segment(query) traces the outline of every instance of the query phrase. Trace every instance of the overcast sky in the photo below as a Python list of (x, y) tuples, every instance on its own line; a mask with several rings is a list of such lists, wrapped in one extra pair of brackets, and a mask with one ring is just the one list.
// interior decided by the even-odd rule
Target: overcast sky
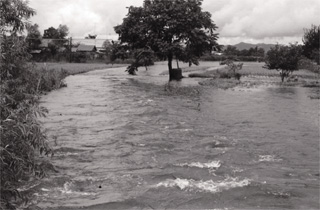
[[(240, 42), (257, 43), (280, 43), (284, 44), (297, 42), (301, 42), (304, 28), (310, 28), (311, 24), (320, 25), (320, 0), (204, 0), (202, 6), (204, 11), (209, 11), (212, 15), (212, 19), (218, 27), (219, 39), (219, 44), (236, 44)], [(78, 37), (84, 38), (88, 34), (98, 34), (97, 38), (116, 37), (113, 28), (116, 25), (120, 24), (127, 13), (126, 7), (131, 6), (142, 6), (144, 0), (29, 0), (29, 5), (38, 13), (30, 20), (39, 25), (42, 35), (44, 30), (52, 26), (56, 28), (61, 24), (66, 24), (69, 28), (69, 36)]]

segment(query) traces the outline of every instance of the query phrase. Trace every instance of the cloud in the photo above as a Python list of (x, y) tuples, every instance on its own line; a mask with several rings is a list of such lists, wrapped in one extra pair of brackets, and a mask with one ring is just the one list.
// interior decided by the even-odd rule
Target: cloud
[(142, 6), (142, 0), (106, 0), (108, 1), (100, 0), (44, 0), (31, 0), (29, 5), (37, 11), (37, 15), (32, 18), (32, 22), (37, 23), (42, 31), (52, 26), (56, 28), (61, 24), (66, 24), (69, 28), (70, 35), (78, 37), (84, 37), (89, 33), (93, 34), (93, 33), (106, 35), (107, 34), (114, 34), (113, 26), (120, 24), (127, 13), (126, 7), (132, 5)]
[[(277, 42), (282, 43), (301, 41), (304, 28), (310, 28), (311, 24), (320, 25), (320, 16), (317, 11), (320, 11), (320, 0), (220, 0), (204, 0), (203, 5), (203, 10), (208, 11), (212, 14), (212, 18), (218, 27), (218, 32), (220, 35), (219, 43), (224, 44), (234, 44), (243, 41), (254, 43), (262, 42), (273, 43)], [(142, 6), (144, 0), (30, 0), (30, 6), (37, 10), (37, 15), (31, 19), (34, 23), (38, 23), (42, 31), (52, 26), (57, 28), (59, 24), (65, 24), (69, 27), (70, 35), (77, 37), (83, 37), (90, 33), (94, 33), (106, 36), (115, 34), (113, 27), (121, 23), (127, 12), (127, 7), (132, 5), (137, 6)]]
[(275, 42), (275, 40), (282, 42), (292, 41), (292, 38), (299, 38), (295, 41), (301, 41), (304, 28), (310, 28), (311, 24), (319, 25), (320, 19), (318, 11), (320, 11), (320, 4), (318, 0), (303, 0), (305, 1), (295, 0), (233, 0), (217, 1), (217, 5), (211, 3), (211, 1), (207, 0), (204, 4), (204, 8), (213, 14), (213, 19), (219, 28), (220, 37), (224, 39), (235, 40), (243, 39), (246, 40), (257, 40)]

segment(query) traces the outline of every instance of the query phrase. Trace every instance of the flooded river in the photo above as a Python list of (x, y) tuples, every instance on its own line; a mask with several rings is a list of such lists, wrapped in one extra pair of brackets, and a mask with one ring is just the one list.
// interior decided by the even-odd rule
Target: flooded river
[(51, 144), (55, 151), (52, 161), (56, 167), (56, 172), (52, 172), (49, 177), (39, 181), (35, 195), (35, 202), (43, 209), (111, 209), (308, 209), (319, 209), (319, 100), (308, 99), (308, 93), (312, 89), (297, 87), (263, 86), (257, 88), (224, 90), (196, 85), (200, 79), (188, 78), (170, 87), (166, 86), (168, 75), (158, 76), (168, 68), (163, 62), (147, 70), (140, 69), (137, 76), (129, 76), (124, 72), (125, 68), (99, 70), (66, 78), (67, 87), (50, 93), (42, 98), (42, 105), (48, 108), (50, 112), (44, 122)]

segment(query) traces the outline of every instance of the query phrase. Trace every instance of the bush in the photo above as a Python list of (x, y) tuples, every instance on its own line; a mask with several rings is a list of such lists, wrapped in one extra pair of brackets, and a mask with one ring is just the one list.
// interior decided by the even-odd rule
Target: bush
[(241, 74), (239, 73), (235, 73), (234, 75), (235, 79), (240, 80), (241, 76)]
[(17, 190), (22, 180), (28, 181), (32, 176), (41, 177), (45, 176), (45, 172), (41, 165), (42, 164), (38, 157), (40, 156), (52, 154), (51, 149), (47, 143), (46, 136), (42, 129), (41, 124), (37, 117), (44, 117), (47, 112), (45, 108), (39, 106), (39, 93), (56, 89), (64, 85), (63, 80), (66, 74), (64, 70), (56, 71), (58, 70), (45, 71), (44, 69), (40, 70), (33, 70), (31, 66), (26, 66), (20, 76), (16, 78), (7, 78), (1, 82), (2, 96), (0, 100), (0, 109), (1, 117), (0, 122), (1, 142), (0, 147), (1, 159), (0, 163), (1, 177), (1, 195), (0, 199), (1, 205), (4, 209), (10, 208), (14, 209), (14, 205), (11, 202), (12, 197), (18, 197), (23, 200), (27, 198)]
[(86, 63), (86, 61), (87, 59), (85, 54), (84, 53), (76, 52), (74, 53), (72, 53), (71, 60), (71, 62), (80, 63)]
[(298, 63), (298, 68), (300, 69), (304, 69), (308, 70), (317, 74), (320, 74), (320, 69), (319, 65), (318, 65), (311, 60), (307, 58), (304, 57), (300, 59)]
[(228, 79), (232, 78), (231, 73), (229, 72), (222, 72), (219, 74), (219, 78), (223, 78)]
[(298, 70), (298, 62), (301, 56), (302, 49), (301, 46), (296, 45), (292, 44), (289, 46), (281, 45), (277, 44), (268, 51), (265, 60), (265, 64), (266, 62), (265, 68), (272, 70), (274, 69), (280, 72), (281, 79), (282, 83), (286, 77), (287, 77), (294, 72), (292, 71)]
[(34, 10), (27, 6), (28, 2), (20, 0), (1, 0), (0, 27), (1, 51), (0, 60), (0, 86), (1, 90), (0, 105), (0, 131), (1, 135), (0, 148), (0, 169), (1, 173), (0, 204), (0, 209), (15, 209), (17, 205), (12, 202), (12, 198), (19, 198), (27, 202), (26, 197), (19, 192), (19, 186), (22, 181), (27, 181), (33, 177), (43, 177), (45, 174), (38, 157), (42, 155), (48, 155), (52, 152), (47, 143), (45, 135), (38, 120), (38, 116), (45, 116), (46, 109), (39, 107), (39, 89), (42, 87), (36, 82), (38, 77), (26, 63), (30, 57), (28, 53), (24, 37), (18, 36), (24, 29), (28, 18), (35, 14)]
[(0, 110), (0, 131), (1, 135), (0, 152), (0, 165), (1, 177), (0, 200), (0, 209), (12, 209), (16, 208), (11, 199), (15, 197), (26, 201), (26, 197), (17, 190), (22, 181), (27, 181), (33, 177), (41, 177), (45, 176), (45, 171), (41, 166), (41, 162), (38, 156), (48, 155), (53, 153), (47, 142), (45, 133), (43, 131), (40, 123), (37, 117), (44, 117), (47, 111), (46, 109), (39, 106), (39, 93), (59, 88), (64, 85), (63, 80), (66, 75), (65, 70), (35, 70), (32, 65), (27, 65), (27, 61), (29, 57), (26, 51), (26, 46), (23, 39), (13, 35), (8, 37), (5, 36), (1, 45), (0, 69), (1, 75), (0, 89), (1, 87)]

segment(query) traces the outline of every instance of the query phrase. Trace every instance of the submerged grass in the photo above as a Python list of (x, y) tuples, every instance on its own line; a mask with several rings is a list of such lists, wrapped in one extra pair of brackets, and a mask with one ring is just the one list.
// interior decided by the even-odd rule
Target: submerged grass
[[(315, 71), (311, 71), (305, 68), (294, 71), (290, 77), (285, 82), (281, 83), (280, 78), (279, 72), (276, 70), (269, 70), (263, 67), (265, 63), (251, 62), (244, 62), (243, 68), (238, 71), (244, 79), (243, 78), (241, 83), (233, 78), (229, 79), (224, 79), (224, 76), (229, 74), (229, 70), (227, 66), (224, 65), (216, 69), (210, 70), (209, 71), (210, 67), (205, 67), (207, 68), (199, 67), (197, 70), (196, 67), (193, 68), (191, 73), (188, 74), (189, 77), (209, 78), (198, 83), (201, 85), (210, 86), (222, 89), (226, 89), (233, 88), (240, 85), (240, 86), (251, 87), (259, 85), (268, 84), (276, 84), (284, 86), (297, 86), (315, 88), (319, 88), (319, 74)], [(318, 91), (316, 95), (315, 93), (311, 98), (319, 98)]]

